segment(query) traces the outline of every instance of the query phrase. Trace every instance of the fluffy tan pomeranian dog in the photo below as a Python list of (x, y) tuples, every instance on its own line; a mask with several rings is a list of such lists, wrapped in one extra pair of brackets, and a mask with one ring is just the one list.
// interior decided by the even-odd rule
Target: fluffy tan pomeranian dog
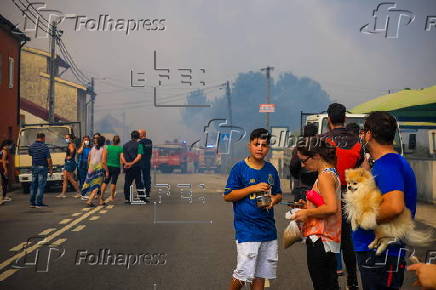
[(370, 243), (368, 247), (371, 249), (377, 248), (376, 254), (379, 255), (384, 251), (390, 243), (402, 240), (407, 244), (413, 246), (425, 246), (430, 244), (434, 240), (432, 239), (433, 233), (430, 231), (419, 231), (415, 229), (415, 224), (412, 218), (410, 210), (406, 208), (399, 216), (387, 223), (377, 225), (376, 220), (381, 202), (383, 198), (381, 193), (377, 187), (374, 178), (370, 172), (362, 168), (346, 170), (347, 191), (344, 195), (345, 203), (345, 210), (348, 219), (351, 223), (352, 229), (355, 230), (359, 227), (366, 230), (375, 230), (375, 240)]

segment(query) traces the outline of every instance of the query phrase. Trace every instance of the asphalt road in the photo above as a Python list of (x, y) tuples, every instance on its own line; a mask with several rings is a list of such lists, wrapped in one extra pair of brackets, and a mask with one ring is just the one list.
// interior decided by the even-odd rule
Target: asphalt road
[[(28, 207), (28, 195), (18, 192), (13, 193), (13, 201), (0, 207), (0, 289), (159, 289), (227, 289), (236, 260), (234, 237), (232, 205), (223, 201), (222, 190), (225, 185), (225, 176), (209, 174), (157, 174), (154, 184), (171, 184), (169, 195), (163, 186), (160, 195), (155, 187), (152, 193), (152, 203), (144, 205), (124, 205), (122, 193), (123, 178), (119, 180), (117, 200), (109, 206), (87, 209), (83, 202), (71, 197), (60, 199), (55, 197), (55, 192), (46, 194), (45, 201), (50, 207), (42, 209), (33, 209)], [(279, 249), (278, 279), (271, 282), (268, 289), (312, 289), (306, 265), (305, 244), (296, 244), (287, 250)], [(287, 207), (278, 204), (275, 212), (277, 227), (280, 233), (287, 224), (283, 217)], [(413, 274), (407, 273), (404, 289), (412, 289)], [(185, 187), (182, 194), (177, 184), (192, 184), (192, 195)], [(426, 249), (417, 249), (418, 256), (424, 258)], [(340, 277), (341, 286), (345, 289), (345, 277)], [(204, 192), (200, 184), (206, 185)], [(292, 199), (286, 193), (285, 199)]]

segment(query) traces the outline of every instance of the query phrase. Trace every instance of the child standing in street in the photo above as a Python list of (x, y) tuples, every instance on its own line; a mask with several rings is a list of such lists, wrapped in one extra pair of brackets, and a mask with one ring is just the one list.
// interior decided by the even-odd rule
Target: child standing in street
[(271, 163), (264, 160), (269, 151), (269, 145), (271, 136), (265, 128), (257, 128), (250, 135), (250, 141), (248, 145), (249, 157), (235, 164), (230, 172), (224, 194), (224, 201), (233, 202), (235, 235), (237, 250), (237, 265), (234, 271), (230, 289), (241, 289), (247, 282), (252, 284), (250, 289), (264, 289), (265, 279), (275, 279), (278, 259), (277, 231), (275, 225), (273, 206), (281, 201), (282, 197), (278, 172)]

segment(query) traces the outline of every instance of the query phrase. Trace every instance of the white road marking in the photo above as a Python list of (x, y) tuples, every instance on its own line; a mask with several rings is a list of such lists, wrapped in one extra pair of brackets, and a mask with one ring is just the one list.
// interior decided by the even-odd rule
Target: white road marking
[(101, 217), (99, 216), (93, 216), (89, 219), (92, 220), (93, 220), (93, 221), (98, 219)]
[(114, 208), (114, 205), (110, 205), (105, 208), (110, 209)]
[(86, 212), (91, 210), (91, 208), (84, 208), (81, 210)]
[(51, 228), (44, 230), (38, 234), (41, 236), (47, 235), (56, 230), (56, 228)]
[(107, 210), (101, 210), (102, 211), (98, 212), (104, 214), (107, 213)]
[(83, 214), (79, 212), (77, 213), (73, 213), (72, 216), (75, 217), (81, 215), (79, 214)]

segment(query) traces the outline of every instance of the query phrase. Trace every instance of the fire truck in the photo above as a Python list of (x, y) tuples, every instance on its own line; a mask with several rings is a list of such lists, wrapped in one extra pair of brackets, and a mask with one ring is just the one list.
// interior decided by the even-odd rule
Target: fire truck
[(163, 173), (171, 173), (175, 170), (180, 170), (181, 173), (190, 173), (195, 172), (198, 167), (198, 154), (189, 150), (186, 142), (171, 142), (173, 143), (168, 142), (160, 145), (153, 146), (152, 163), (153, 168), (160, 170)]
[(214, 172), (217, 173), (221, 170), (221, 159), (215, 147), (208, 147), (203, 150), (199, 151), (198, 164), (198, 172), (201, 173), (209, 170)]

